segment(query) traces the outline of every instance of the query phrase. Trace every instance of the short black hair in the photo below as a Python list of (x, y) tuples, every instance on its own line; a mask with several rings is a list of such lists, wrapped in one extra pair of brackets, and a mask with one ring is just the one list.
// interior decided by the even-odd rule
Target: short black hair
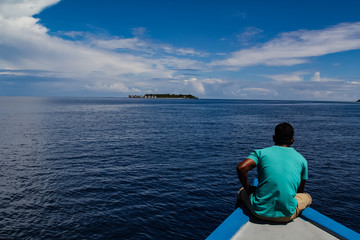
[(273, 137), (274, 141), (276, 145), (291, 145), (294, 134), (294, 129), (289, 123), (285, 122), (284, 123), (278, 124), (275, 128), (275, 134)]

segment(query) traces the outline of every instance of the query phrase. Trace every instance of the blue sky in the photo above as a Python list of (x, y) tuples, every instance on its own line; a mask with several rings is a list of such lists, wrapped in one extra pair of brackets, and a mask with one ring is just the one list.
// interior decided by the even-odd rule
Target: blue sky
[(270, 1), (208, 1), (199, 0), (165, 1), (134, 0), (130, 1), (99, 0), (1, 0), (0, 8), (0, 95), (13, 96), (102, 96), (121, 97), (130, 94), (161, 93), (189, 93), (202, 98), (322, 100), (356, 101), (360, 97), (360, 20), (360, 3), (356, 1)]

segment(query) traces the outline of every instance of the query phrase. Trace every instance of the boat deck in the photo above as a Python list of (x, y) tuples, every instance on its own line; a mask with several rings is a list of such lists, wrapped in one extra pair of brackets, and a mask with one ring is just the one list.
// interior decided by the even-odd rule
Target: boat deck
[(247, 239), (256, 240), (264, 240), (262, 239), (273, 240), (289, 239), (298, 240), (311, 240), (315, 239), (320, 240), (326, 240), (339, 239), (332, 235), (327, 232), (304, 220), (300, 218), (296, 218), (295, 220), (290, 222), (286, 224), (272, 224), (267, 222), (255, 221), (249, 221), (230, 239), (235, 240)]

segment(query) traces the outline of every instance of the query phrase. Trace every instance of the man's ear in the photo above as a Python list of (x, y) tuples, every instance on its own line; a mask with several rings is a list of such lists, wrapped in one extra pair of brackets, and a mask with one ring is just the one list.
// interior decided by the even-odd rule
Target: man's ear
[(293, 137), (291, 140), (291, 146), (293, 144), (295, 140), (294, 139)]

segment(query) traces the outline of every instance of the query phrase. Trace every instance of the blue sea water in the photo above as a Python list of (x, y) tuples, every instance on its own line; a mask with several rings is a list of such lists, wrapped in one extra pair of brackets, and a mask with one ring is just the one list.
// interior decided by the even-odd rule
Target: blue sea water
[[(360, 232), (360, 104), (341, 102), (272, 101), (238, 100), (204, 100), (101, 98), (48, 98), (0, 97), (0, 239), (205, 239), (234, 209), (237, 192), (240, 187), (235, 168), (254, 149), (271, 146), (274, 126), (280, 122), (289, 121), (295, 128), (295, 148), (308, 160), (309, 174), (306, 189), (313, 197), (313, 208), (356, 231)], [(251, 172), (251, 178), (256, 177), (256, 172)]]

